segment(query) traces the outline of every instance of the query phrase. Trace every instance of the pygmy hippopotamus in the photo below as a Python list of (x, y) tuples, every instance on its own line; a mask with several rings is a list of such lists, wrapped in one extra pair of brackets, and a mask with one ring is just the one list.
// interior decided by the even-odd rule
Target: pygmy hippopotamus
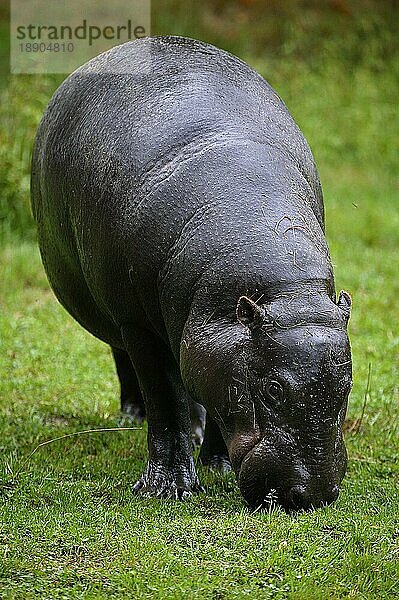
[(33, 152), (31, 190), (42, 260), (57, 299), (84, 328), (111, 346), (120, 380), (122, 408), (148, 423), (148, 464), (133, 489), (141, 495), (183, 499), (202, 491), (193, 459), (192, 430), (203, 441), (198, 461), (221, 471), (234, 469), (242, 495), (252, 507), (262, 506), (272, 499), (287, 510), (310, 509), (336, 500), (347, 462), (342, 430), (351, 383), (351, 353), (346, 329), (352, 301), (345, 291), (336, 296), (331, 261), (325, 237), (322, 191), (311, 151), (280, 97), (261, 76), (240, 59), (207, 43), (181, 37), (148, 37), (117, 46), (89, 61), (70, 75), (56, 91), (40, 123)]

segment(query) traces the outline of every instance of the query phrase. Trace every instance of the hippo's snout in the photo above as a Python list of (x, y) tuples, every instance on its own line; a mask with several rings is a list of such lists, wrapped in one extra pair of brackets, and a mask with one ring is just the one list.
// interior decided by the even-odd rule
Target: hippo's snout
[(295, 456), (294, 450), (285, 448), (281, 453), (282, 446), (272, 448), (267, 440), (261, 440), (245, 457), (238, 472), (238, 482), (242, 494), (250, 506), (255, 507), (263, 506), (268, 507), (272, 504), (277, 504), (281, 506), (288, 512), (303, 510), (311, 510), (331, 504), (339, 497), (339, 485), (346, 470), (346, 451), (342, 456), (332, 458), (326, 457), (324, 463), (310, 463), (311, 467), (305, 465), (303, 460)]

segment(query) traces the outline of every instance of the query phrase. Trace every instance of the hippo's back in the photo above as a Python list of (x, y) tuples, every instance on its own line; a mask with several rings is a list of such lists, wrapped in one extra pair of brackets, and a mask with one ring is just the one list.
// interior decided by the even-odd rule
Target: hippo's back
[[(118, 330), (120, 322), (146, 319), (157, 332), (167, 337), (159, 296), (160, 273), (165, 271), (165, 260), (186, 228), (196, 227), (196, 217), (209, 209), (209, 197), (220, 197), (220, 175), (231, 169), (222, 187), (229, 189), (238, 175), (236, 164), (242, 154), (244, 164), (254, 147), (267, 148), (264, 152), (290, 166), (309, 188), (308, 202), (322, 225), (323, 215), (320, 185), (312, 156), (307, 144), (283, 103), (263, 78), (238, 58), (205, 43), (178, 37), (155, 37), (129, 42), (100, 55), (73, 73), (57, 90), (40, 124), (35, 145), (32, 170), (32, 207), (38, 226), (40, 246), (47, 273), (57, 296), (75, 318), (96, 335), (110, 343), (118, 344)], [(219, 215), (227, 205), (224, 198), (218, 205)], [(251, 172), (251, 158), (247, 166), (242, 172)], [(234, 205), (235, 199), (230, 193), (228, 202)]]

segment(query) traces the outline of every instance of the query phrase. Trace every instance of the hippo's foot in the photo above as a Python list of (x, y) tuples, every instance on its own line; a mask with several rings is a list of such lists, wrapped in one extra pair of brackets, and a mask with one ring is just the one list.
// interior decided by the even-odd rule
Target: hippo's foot
[(220, 455), (203, 456), (202, 457), (200, 453), (200, 462), (205, 466), (209, 468), (222, 474), (230, 472), (232, 469), (230, 461), (228, 456), (224, 454)]
[(185, 500), (195, 495), (205, 491), (199, 481), (197, 474), (193, 468), (188, 469), (184, 467), (176, 467), (166, 470), (163, 466), (149, 462), (144, 473), (133, 487), (133, 492), (145, 497), (149, 497), (178, 500)]

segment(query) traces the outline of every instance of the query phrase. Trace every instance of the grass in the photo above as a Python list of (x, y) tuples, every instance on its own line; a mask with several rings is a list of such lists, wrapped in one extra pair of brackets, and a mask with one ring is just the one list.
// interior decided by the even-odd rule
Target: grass
[[(360, 433), (347, 433), (350, 464), (340, 498), (335, 506), (292, 518), (278, 510), (268, 514), (251, 514), (244, 506), (233, 477), (222, 477), (199, 470), (208, 494), (184, 504), (137, 499), (129, 490), (145, 463), (145, 431), (99, 433), (60, 440), (42, 448), (23, 466), (23, 458), (41, 441), (83, 429), (118, 426), (117, 382), (108, 348), (84, 332), (55, 301), (44, 276), (35, 244), (21, 242), (4, 245), (1, 255), (1, 321), (0, 406), (3, 485), (0, 489), (0, 579), (3, 598), (104, 598), (108, 597), (179, 598), (345, 598), (392, 598), (398, 591), (399, 565), (399, 417), (395, 364), (399, 340), (395, 325), (395, 302), (399, 292), (394, 261), (398, 238), (396, 210), (387, 188), (373, 187), (369, 179), (352, 192), (343, 172), (333, 198), (327, 188), (328, 221), (339, 286), (351, 289), (355, 302), (351, 324), (355, 379), (348, 416), (349, 427), (362, 411), (369, 362), (372, 366), (370, 389)], [(348, 204), (356, 218), (349, 219), (342, 207)], [(14, 481), (10, 481), (22, 464), (23, 468)], [(359, 188), (363, 192), (361, 205), (358, 196)]]
[[(268, 78), (287, 104), (311, 144), (319, 168), (324, 189), (327, 218), (327, 234), (335, 268), (337, 288), (350, 290), (354, 303), (350, 327), (354, 364), (354, 386), (350, 399), (346, 436), (350, 460), (340, 497), (334, 506), (291, 517), (280, 511), (250, 513), (242, 501), (233, 476), (220, 476), (198, 469), (208, 493), (183, 504), (133, 498), (130, 488), (144, 467), (146, 430), (96, 433), (63, 439), (42, 447), (25, 464), (24, 459), (42, 441), (83, 430), (119, 426), (118, 385), (109, 349), (80, 328), (55, 300), (43, 273), (28, 207), (29, 156), (33, 134), (42, 111), (58, 82), (57, 78), (17, 77), (4, 89), (0, 111), (0, 218), (2, 225), (0, 251), (0, 595), (1, 599), (60, 598), (210, 598), (216, 600), (245, 597), (283, 599), (393, 598), (399, 595), (399, 429), (397, 300), (399, 296), (398, 263), (399, 226), (396, 142), (399, 128), (396, 112), (399, 62), (397, 53), (389, 50), (391, 30), (383, 9), (353, 21), (338, 12), (336, 20), (318, 15), (315, 2), (305, 13), (293, 10), (291, 1), (276, 27), (265, 23), (272, 50), (262, 53), (262, 27), (257, 23), (253, 43), (249, 35), (253, 2), (216, 3), (234, 19), (248, 6), (249, 22), (224, 34), (216, 11), (206, 10), (194, 24), (176, 13), (178, 2), (167, 2), (171, 10), (157, 26), (159, 32), (179, 31), (214, 41), (242, 55)], [(356, 434), (364, 404), (369, 367), (371, 377), (361, 428)], [(308, 39), (309, 28), (318, 26), (321, 33)], [(334, 3), (354, 10), (356, 3)], [(368, 32), (367, 44), (361, 44), (362, 31)], [(179, 26), (172, 25), (174, 13)]]

